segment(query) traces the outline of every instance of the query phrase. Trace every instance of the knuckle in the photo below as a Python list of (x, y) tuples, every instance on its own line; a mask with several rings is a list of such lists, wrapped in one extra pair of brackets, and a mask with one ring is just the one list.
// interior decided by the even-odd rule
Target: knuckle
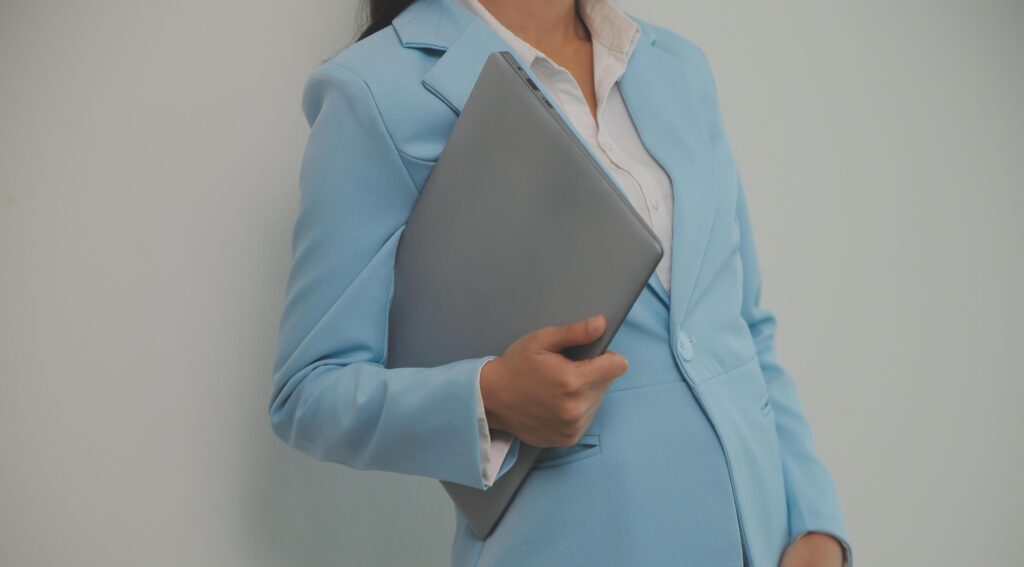
[(607, 364), (595, 363), (586, 364), (586, 370), (587, 380), (590, 382), (601, 382), (611, 378), (611, 370)]
[(557, 406), (556, 415), (560, 422), (566, 425), (573, 425), (578, 421), (582, 414), (582, 405), (577, 401), (573, 399), (565, 399)]
[(581, 381), (580, 377), (577, 373), (570, 371), (566, 371), (558, 374), (555, 380), (559, 394), (569, 397), (578, 394), (581, 386)]
[(525, 336), (525, 338), (530, 342), (547, 342), (555, 331), (552, 326), (544, 326)]

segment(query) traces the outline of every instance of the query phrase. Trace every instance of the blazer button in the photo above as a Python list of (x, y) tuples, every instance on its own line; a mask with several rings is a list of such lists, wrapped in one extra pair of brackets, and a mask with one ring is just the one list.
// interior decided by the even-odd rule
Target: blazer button
[(693, 341), (692, 337), (691, 337), (685, 333), (680, 332), (677, 336), (677, 347), (682, 358), (687, 361), (691, 360), (694, 354)]

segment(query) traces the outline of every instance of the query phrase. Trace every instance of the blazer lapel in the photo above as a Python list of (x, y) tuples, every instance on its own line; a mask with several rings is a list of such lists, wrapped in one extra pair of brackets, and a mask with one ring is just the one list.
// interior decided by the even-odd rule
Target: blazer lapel
[[(655, 47), (654, 30), (641, 24), (642, 35), (619, 82), (620, 91), (632, 119), (647, 150), (666, 172), (672, 182), (673, 198), (673, 214), (670, 313), (673, 334), (677, 331), (690, 302), (710, 233), (719, 196), (710, 177), (710, 147), (703, 120), (696, 110), (701, 107), (692, 99), (694, 92), (685, 82), (685, 73), (671, 71), (685, 65), (685, 61)], [(658, 280), (654, 284), (664, 295), (665, 289)]]
[(408, 47), (440, 50), (445, 52), (421, 80), (424, 87), (444, 101), (456, 114), (460, 113), (488, 56), (495, 51), (512, 51), (512, 47), (489, 28), (486, 24), (467, 9), (457, 0), (417, 0), (391, 22), (404, 46)]
[[(672, 181), (674, 200), (672, 247), (672, 293), (667, 292), (655, 272), (646, 284), (670, 309), (672, 325), (677, 328), (689, 300), (710, 230), (717, 196), (706, 181), (708, 173), (705, 161), (709, 147), (694, 106), (679, 98), (687, 96), (686, 85), (670, 85), (671, 77), (665, 71), (679, 66), (681, 61), (653, 47), (654, 43), (653, 31), (642, 25), (643, 34), (620, 81), (621, 93), (646, 148), (665, 170)], [(392, 24), (404, 47), (443, 51), (443, 53), (422, 79), (424, 87), (445, 102), (456, 114), (460, 113), (489, 54), (504, 50), (515, 53), (510, 46), (457, 0), (417, 0), (393, 20)], [(524, 69), (546, 90), (525, 64)]]

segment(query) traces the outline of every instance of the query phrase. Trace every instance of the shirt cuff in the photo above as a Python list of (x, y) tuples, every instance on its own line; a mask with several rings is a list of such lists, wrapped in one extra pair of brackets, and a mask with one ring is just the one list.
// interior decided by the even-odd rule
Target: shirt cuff
[(510, 432), (499, 430), (491, 431), (487, 423), (485, 410), (480, 387), (480, 376), (483, 366), (490, 360), (497, 357), (488, 355), (478, 369), (476, 384), (477, 384), (477, 418), (480, 440), (480, 448), (481, 474), (485, 487), (489, 488), (495, 482), (502, 464), (510, 448), (513, 438)]

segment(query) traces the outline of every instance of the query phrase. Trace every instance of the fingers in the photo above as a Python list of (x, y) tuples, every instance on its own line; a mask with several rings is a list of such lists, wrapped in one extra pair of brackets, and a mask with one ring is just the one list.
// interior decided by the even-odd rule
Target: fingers
[(593, 385), (598, 385), (608, 383), (625, 373), (628, 369), (628, 362), (626, 358), (620, 354), (613, 351), (606, 351), (605, 353), (596, 357), (584, 360), (573, 362), (579, 369), (585, 383)]
[(542, 349), (554, 352), (558, 352), (570, 346), (592, 343), (604, 333), (606, 326), (606, 321), (603, 315), (598, 314), (592, 317), (557, 327), (546, 327), (537, 331), (538, 344)]

